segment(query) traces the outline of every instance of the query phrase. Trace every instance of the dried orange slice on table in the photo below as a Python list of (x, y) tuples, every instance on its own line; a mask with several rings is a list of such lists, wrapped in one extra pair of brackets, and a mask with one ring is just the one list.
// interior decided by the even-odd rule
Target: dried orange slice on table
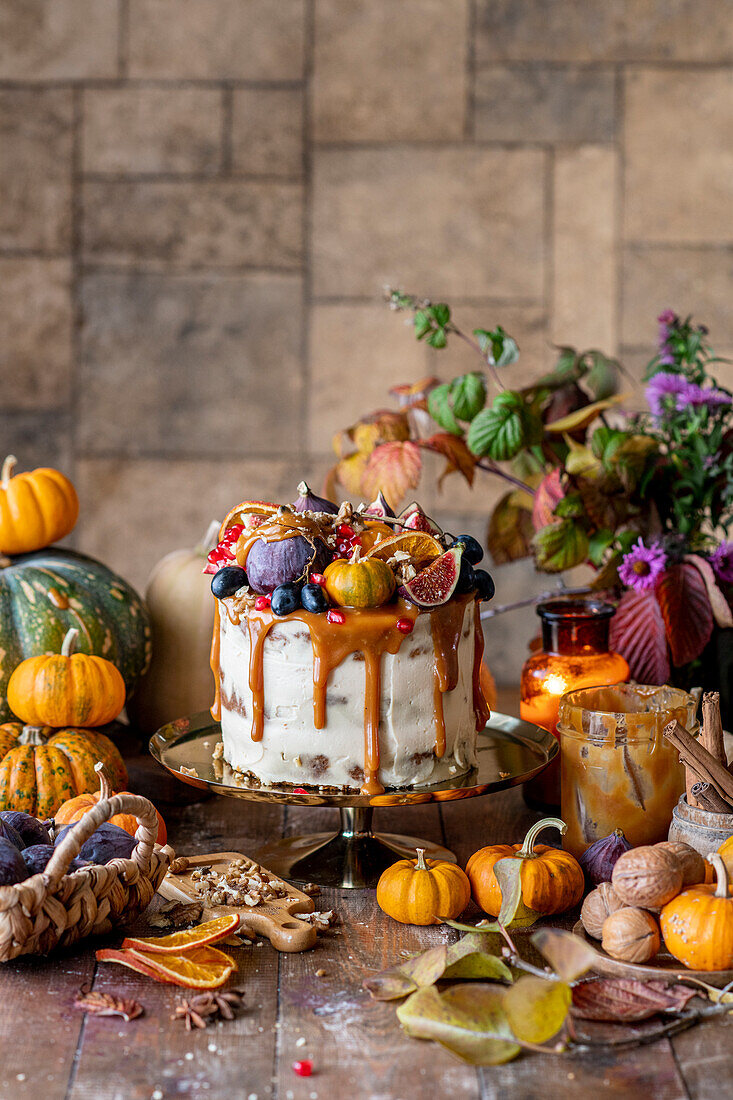
[(411, 561), (418, 569), (428, 564), (444, 553), (444, 548), (434, 536), (424, 532), (403, 532), (382, 540), (368, 550), (366, 558), (377, 558), (385, 562), (390, 560), (397, 551), (407, 553)]
[(188, 950), (185, 954), (174, 955), (128, 948), (124, 950), (104, 949), (96, 952), (97, 961), (117, 962), (156, 980), (189, 988), (212, 989), (222, 986), (236, 969), (236, 963), (228, 955), (209, 945)]
[(122, 944), (122, 949), (135, 949), (139, 951), (166, 954), (179, 954), (226, 939), (235, 932), (240, 922), (239, 914), (227, 914), (188, 929), (160, 937), (142, 937), (126, 938)]

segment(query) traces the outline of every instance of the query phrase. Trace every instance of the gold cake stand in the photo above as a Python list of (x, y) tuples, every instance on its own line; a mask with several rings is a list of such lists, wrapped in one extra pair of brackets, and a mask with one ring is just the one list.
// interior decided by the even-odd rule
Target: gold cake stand
[(434, 802), (446, 802), (489, 794), (523, 783), (539, 774), (559, 751), (557, 740), (548, 732), (516, 718), (495, 713), (478, 736), (478, 764), (469, 772), (436, 784), (406, 789), (388, 789), (376, 796), (311, 787), (264, 786), (232, 770), (224, 761), (213, 759), (214, 748), (221, 737), (220, 725), (206, 712), (165, 724), (150, 740), (150, 750), (155, 759), (185, 784), (216, 794), (258, 802), (303, 806), (336, 807), (340, 812), (340, 829), (335, 833), (320, 833), (277, 840), (258, 852), (255, 857), (272, 872), (285, 879), (339, 888), (373, 888), (383, 870), (400, 858), (414, 857), (415, 847), (425, 848), (427, 856), (455, 862), (457, 857), (450, 850), (415, 837), (372, 832), (373, 810)]

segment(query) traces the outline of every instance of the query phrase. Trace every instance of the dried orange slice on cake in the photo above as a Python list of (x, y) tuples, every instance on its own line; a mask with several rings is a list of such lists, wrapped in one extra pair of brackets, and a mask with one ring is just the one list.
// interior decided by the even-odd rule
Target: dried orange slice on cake
[(232, 958), (216, 948), (205, 946), (189, 950), (185, 954), (171, 955), (134, 949), (119, 950), (105, 949), (96, 952), (96, 960), (117, 962), (156, 980), (189, 988), (212, 989), (222, 986), (236, 969), (236, 964)]
[(222, 539), (229, 527), (236, 523), (242, 523), (248, 516), (252, 521), (244, 526), (257, 526), (264, 522), (266, 518), (277, 511), (278, 505), (270, 502), (256, 501), (244, 501), (232, 508), (221, 525), (218, 538)]
[(422, 568), (444, 553), (444, 548), (436, 538), (427, 532), (403, 532), (381, 540), (368, 550), (366, 557), (389, 561), (397, 551), (406, 553), (417, 569)]
[(122, 944), (122, 949), (131, 949), (158, 954), (176, 954), (187, 953), (196, 948), (206, 946), (227, 938), (235, 932), (240, 922), (239, 914), (231, 913), (203, 923), (191, 928), (160, 937), (126, 938)]

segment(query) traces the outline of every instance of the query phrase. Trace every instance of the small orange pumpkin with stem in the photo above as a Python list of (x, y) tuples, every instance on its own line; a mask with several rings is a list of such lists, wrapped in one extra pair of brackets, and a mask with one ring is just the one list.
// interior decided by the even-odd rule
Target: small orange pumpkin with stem
[(579, 902), (584, 892), (584, 875), (579, 863), (570, 853), (535, 842), (539, 833), (548, 828), (557, 828), (563, 834), (566, 830), (566, 824), (558, 818), (545, 818), (534, 824), (528, 831), (522, 844), (488, 846), (477, 851), (470, 857), (466, 869), (475, 903), (488, 915), (499, 916), (502, 902), (502, 892), (494, 871), (494, 865), (502, 858), (515, 858), (521, 861), (522, 900), (527, 907), (540, 914), (549, 915), (565, 911)]
[(65, 475), (55, 469), (42, 467), (29, 472), (13, 476), (17, 459), (11, 454), (4, 461), (0, 475), (0, 553), (10, 555), (32, 552), (44, 548), (66, 536), (74, 527), (79, 513), (79, 503), (73, 484)]
[(124, 706), (126, 691), (124, 681), (116, 666), (104, 658), (75, 652), (79, 631), (72, 627), (65, 636), (60, 654), (46, 654), (25, 659), (14, 670), (8, 683), (7, 696), (11, 711), (31, 726), (70, 727), (96, 727), (104, 725), (115, 719)]
[(733, 897), (730, 892), (728, 868), (721, 854), (717, 852), (707, 856), (716, 873), (716, 884), (698, 884), (687, 888), (663, 907), (660, 920), (665, 945), (668, 951), (688, 968), (709, 971), (730, 969), (733, 965)]
[(330, 598), (336, 605), (354, 608), (377, 608), (390, 600), (396, 587), (395, 577), (388, 565), (377, 558), (369, 557), (362, 559), (360, 555), (360, 548), (356, 546), (349, 560), (338, 559), (331, 562), (324, 570), (325, 588)]
[(383, 911), (400, 923), (422, 925), (434, 925), (459, 916), (466, 907), (470, 899), (470, 885), (464, 872), (457, 864), (439, 860), (425, 860), (425, 850), (418, 847), (416, 860), (407, 859), (398, 861), (383, 872), (377, 886), (377, 902)]
[[(70, 799), (60, 805), (55, 815), (55, 824), (60, 825), (72, 824), (80, 820), (88, 811), (101, 801), (110, 798), (115, 794), (123, 794), (128, 792), (113, 790), (102, 762), (98, 762), (94, 769), (99, 778), (100, 786), (99, 790), (95, 792), (84, 793)], [(129, 814), (119, 814), (112, 817), (108, 820), (123, 829), (131, 835), (135, 836), (138, 826), (136, 816)], [(156, 809), (159, 825), (157, 838), (157, 843), (164, 845), (167, 839), (167, 831), (165, 823), (160, 813)]]

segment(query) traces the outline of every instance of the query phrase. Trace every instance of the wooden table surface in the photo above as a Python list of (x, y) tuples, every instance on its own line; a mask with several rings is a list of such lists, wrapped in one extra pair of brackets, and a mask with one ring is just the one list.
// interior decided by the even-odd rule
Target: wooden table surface
[[(234, 983), (246, 988), (246, 1010), (235, 1020), (190, 1033), (170, 1016), (186, 991), (157, 983), (112, 964), (95, 964), (94, 943), (46, 959), (22, 959), (0, 967), (0, 1100), (160, 1100), (171, 1097), (259, 1100), (315, 1100), (335, 1097), (413, 1100), (456, 1096), (486, 1100), (581, 1100), (611, 1098), (720, 1100), (733, 1095), (733, 1022), (729, 1016), (709, 1021), (672, 1039), (625, 1053), (559, 1057), (527, 1054), (506, 1065), (477, 1070), (462, 1064), (438, 1046), (406, 1038), (395, 1019), (395, 1004), (374, 1002), (360, 985), (365, 977), (408, 954), (454, 938), (453, 931), (441, 927), (424, 929), (397, 924), (378, 910), (374, 891), (323, 891), (316, 907), (337, 909), (341, 927), (321, 938), (313, 951), (291, 955), (277, 953), (268, 943), (229, 949), (240, 966)], [(180, 854), (230, 849), (251, 853), (272, 837), (336, 828), (336, 811), (272, 807), (214, 797), (194, 805), (160, 805), (168, 821), (171, 842)], [(516, 840), (535, 816), (525, 808), (519, 789), (461, 802), (376, 812), (376, 828), (426, 837), (451, 847), (462, 862), (480, 844)], [(86, 1017), (72, 1005), (81, 986), (132, 996), (144, 1005), (146, 1015), (129, 1023), (113, 1018)], [(131, 784), (165, 793), (166, 784), (144, 759), (130, 760)], [(293, 1061), (310, 1058), (315, 1071), (309, 1079), (294, 1075)], [(499, 710), (513, 711), (513, 699), (502, 697)], [(121, 934), (108, 941), (118, 946)]]

